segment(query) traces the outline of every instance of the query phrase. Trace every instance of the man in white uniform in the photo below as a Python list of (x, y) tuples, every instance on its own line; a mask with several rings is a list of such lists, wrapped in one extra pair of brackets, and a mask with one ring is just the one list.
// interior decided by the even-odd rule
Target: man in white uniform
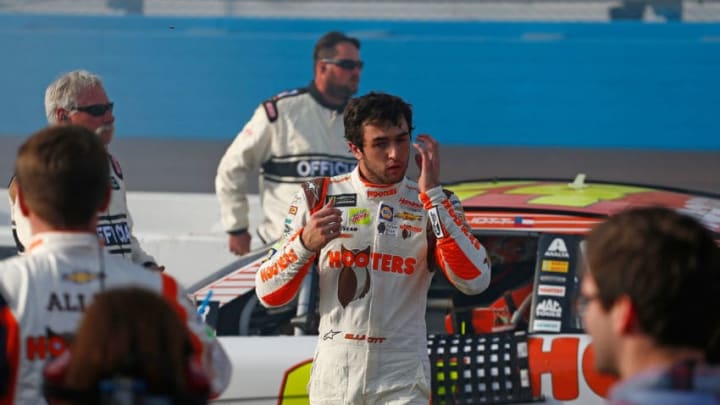
[(283, 220), (287, 204), (303, 182), (318, 176), (329, 176), (350, 172), (356, 163), (344, 142), (342, 111), (349, 98), (357, 92), (363, 63), (359, 54), (360, 42), (339, 32), (329, 32), (319, 39), (314, 48), (314, 80), (306, 87), (281, 93), (262, 103), (225, 153), (219, 165), (215, 182), (216, 192), (220, 202), (222, 222), (228, 236), (228, 250), (240, 256), (250, 250), (251, 236), (248, 232), (248, 214), (247, 189), (249, 177), (260, 168), (260, 194), (263, 217), (257, 231), (262, 244), (278, 240), (284, 228)]
[[(62, 75), (47, 87), (45, 98), (45, 106), (48, 124), (70, 124), (79, 125), (97, 134), (107, 148), (113, 139), (115, 118), (112, 111), (114, 105), (109, 99), (99, 76), (84, 70), (77, 70)], [(97, 232), (108, 252), (128, 259), (135, 263), (161, 271), (163, 266), (158, 266), (153, 258), (143, 250), (133, 233), (133, 223), (126, 203), (126, 190), (122, 170), (117, 160), (108, 152), (107, 163), (110, 168), (110, 179), (113, 190), (110, 203), (104, 212), (99, 213)], [(32, 234), (27, 218), (20, 214), (15, 199), (16, 186), (13, 178), (9, 187), (14, 237), (20, 254), (25, 250)]]

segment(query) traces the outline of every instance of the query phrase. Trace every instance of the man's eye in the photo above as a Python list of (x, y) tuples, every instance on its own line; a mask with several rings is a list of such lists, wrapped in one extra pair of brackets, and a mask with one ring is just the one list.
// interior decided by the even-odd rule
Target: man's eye
[(373, 147), (380, 148), (386, 148), (388, 145), (388, 141), (384, 140), (382, 141), (378, 141), (373, 143)]

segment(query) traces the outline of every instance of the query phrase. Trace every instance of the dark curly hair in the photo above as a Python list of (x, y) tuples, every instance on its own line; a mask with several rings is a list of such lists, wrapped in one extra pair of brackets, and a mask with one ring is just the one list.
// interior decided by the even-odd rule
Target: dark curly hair
[(344, 111), (345, 138), (350, 142), (358, 147), (362, 150), (363, 142), (363, 126), (367, 124), (380, 125), (399, 125), (400, 121), (404, 117), (408, 125), (409, 132), (412, 133), (413, 128), (412, 123), (412, 106), (397, 96), (379, 92), (370, 92), (369, 94), (359, 97), (350, 100)]

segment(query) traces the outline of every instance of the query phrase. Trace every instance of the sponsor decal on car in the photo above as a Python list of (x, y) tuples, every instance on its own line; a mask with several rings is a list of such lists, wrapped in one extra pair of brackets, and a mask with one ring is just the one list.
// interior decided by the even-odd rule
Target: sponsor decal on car
[(540, 275), (540, 281), (543, 282), (549, 282), (564, 283), (566, 282), (566, 278), (564, 276), (548, 275), (542, 274), (544, 275)]
[(569, 258), (568, 250), (563, 239), (561, 238), (555, 238), (551, 243), (546, 251), (544, 255), (546, 257)]
[(562, 318), (562, 307), (559, 302), (553, 299), (548, 298), (540, 302), (536, 307), (535, 312), (536, 316), (541, 317), (558, 318)]
[(541, 320), (535, 320), (533, 323), (533, 330), (537, 332), (538, 331), (556, 332), (560, 332), (561, 328), (561, 321)]
[(537, 291), (538, 295), (551, 296), (564, 297), (566, 294), (566, 286), (559, 286), (543, 284), (539, 284)]
[(542, 271), (549, 272), (568, 273), (569, 269), (569, 261), (547, 260), (543, 260), (541, 265)]

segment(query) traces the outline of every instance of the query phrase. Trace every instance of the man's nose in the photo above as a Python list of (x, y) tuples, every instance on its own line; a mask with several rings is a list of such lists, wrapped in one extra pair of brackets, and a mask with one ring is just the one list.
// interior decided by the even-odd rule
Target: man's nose
[(399, 152), (400, 144), (396, 142), (390, 142), (390, 143), (387, 150), (388, 158), (395, 159), (398, 157)]

